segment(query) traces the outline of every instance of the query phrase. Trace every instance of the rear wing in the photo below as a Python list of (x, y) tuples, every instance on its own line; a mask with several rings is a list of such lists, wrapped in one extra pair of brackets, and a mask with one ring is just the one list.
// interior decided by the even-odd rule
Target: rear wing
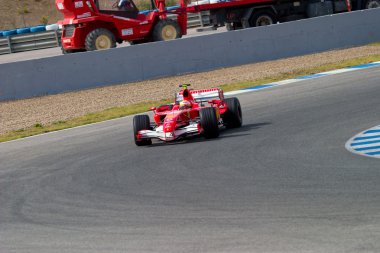
[[(208, 100), (217, 99), (224, 100), (224, 97), (223, 90), (222, 90), (218, 88), (210, 88), (212, 89), (193, 90), (189, 90), (189, 92), (192, 96), (196, 102), (200, 103), (203, 102), (207, 102)], [(175, 99), (175, 102), (178, 103), (183, 100), (183, 91), (176, 93)]]

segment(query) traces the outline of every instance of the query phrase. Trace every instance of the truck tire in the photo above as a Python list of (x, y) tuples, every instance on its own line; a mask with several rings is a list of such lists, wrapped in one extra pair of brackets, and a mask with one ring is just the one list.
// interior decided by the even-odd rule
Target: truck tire
[(140, 130), (150, 130), (150, 120), (148, 115), (135, 115), (133, 119), (134, 138), (135, 144), (138, 146), (144, 146), (153, 144), (151, 139), (137, 140), (137, 135)]
[(116, 47), (116, 42), (115, 37), (113, 33), (107, 29), (101, 28), (97, 28), (99, 29), (95, 29), (89, 33), (88, 34), (85, 40), (85, 47), (87, 51), (100, 50), (114, 48)]
[(239, 100), (235, 97), (231, 97), (233, 98), (228, 98), (224, 100), (227, 105), (227, 110), (223, 117), (223, 121), (226, 127), (229, 128), (234, 128), (241, 127), (242, 125), (242, 113), (240, 104)]
[(218, 122), (215, 110), (215, 108), (211, 107), (205, 107), (207, 108), (203, 108), (199, 111), (200, 121), (201, 126), (203, 129), (203, 133), (204, 137), (208, 139), (211, 138), (215, 138), (219, 136), (219, 131)]
[(176, 39), (181, 38), (182, 36), (181, 30), (179, 25), (176, 21), (168, 19), (164, 20), (160, 20), (155, 26), (153, 30), (153, 41), (164, 41)]
[(249, 21), (249, 23), (251, 27), (264, 26), (273, 24), (277, 22), (275, 15), (272, 10), (257, 10), (259, 11), (254, 11)]
[(380, 0), (369, 0), (366, 2), (366, 6), (365, 4), (366, 9), (375, 8), (376, 8), (380, 7)]

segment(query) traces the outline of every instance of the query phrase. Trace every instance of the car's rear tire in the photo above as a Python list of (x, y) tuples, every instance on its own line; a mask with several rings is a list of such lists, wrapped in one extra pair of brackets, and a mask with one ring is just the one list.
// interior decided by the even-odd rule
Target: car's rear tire
[(95, 29), (88, 34), (85, 41), (85, 47), (87, 51), (100, 50), (114, 48), (116, 47), (116, 41), (115, 37), (113, 33), (107, 29), (101, 28), (97, 28), (99, 29)]
[(205, 107), (207, 108), (202, 108), (199, 112), (201, 126), (203, 129), (203, 134), (205, 138), (215, 138), (219, 136), (219, 132), (218, 121), (216, 114), (215, 108), (211, 107)]
[(177, 39), (182, 37), (182, 34), (181, 29), (178, 23), (179, 22), (177, 22), (173, 20), (167, 19), (165, 20), (160, 20), (155, 26), (153, 30), (153, 41), (165, 41), (170, 40)]
[(227, 98), (224, 100), (227, 105), (227, 110), (223, 117), (223, 119), (224, 123), (227, 128), (234, 128), (241, 127), (242, 125), (242, 113), (241, 106), (239, 100), (235, 97), (231, 97), (233, 98)]
[(135, 115), (133, 119), (134, 137), (135, 144), (138, 146), (144, 146), (152, 144), (152, 140), (150, 139), (148, 139), (138, 140), (137, 137), (138, 132), (142, 130), (150, 130), (150, 120), (148, 115)]

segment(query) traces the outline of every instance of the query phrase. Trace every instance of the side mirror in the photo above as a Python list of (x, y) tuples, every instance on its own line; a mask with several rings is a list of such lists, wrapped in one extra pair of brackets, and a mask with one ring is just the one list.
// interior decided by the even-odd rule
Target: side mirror
[(156, 107), (152, 107), (148, 110), (153, 111), (157, 110), (156, 109)]

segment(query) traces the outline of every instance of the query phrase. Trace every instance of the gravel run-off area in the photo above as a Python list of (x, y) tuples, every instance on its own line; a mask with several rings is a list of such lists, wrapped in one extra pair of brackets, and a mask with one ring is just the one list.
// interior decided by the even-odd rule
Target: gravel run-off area
[(51, 123), (76, 117), (92, 112), (100, 111), (109, 108), (119, 106), (123, 106), (140, 102), (158, 100), (166, 98), (171, 98), (178, 89), (178, 84), (183, 83), (191, 83), (194, 89), (213, 87), (225, 84), (243, 81), (251, 81), (281, 74), (312, 68), (331, 63), (336, 63), (345, 60), (365, 56), (380, 54), (380, 45), (369, 45), (360, 47), (330, 51), (322, 53), (284, 59), (215, 70), (201, 73), (191, 74), (146, 81), (123, 84), (55, 95), (51, 95), (29, 99), (12, 101), (0, 102), (0, 134), (10, 131), (29, 127), (39, 123), (45, 125)]

